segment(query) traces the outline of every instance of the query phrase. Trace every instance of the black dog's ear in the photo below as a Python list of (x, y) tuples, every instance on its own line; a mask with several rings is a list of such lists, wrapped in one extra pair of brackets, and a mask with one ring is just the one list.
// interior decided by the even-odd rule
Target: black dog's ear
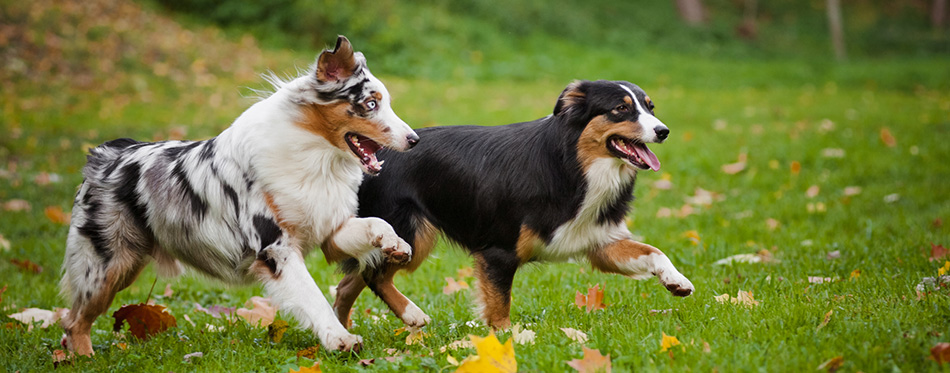
[(570, 83), (560, 95), (555, 106), (553, 113), (556, 116), (569, 112), (579, 110), (586, 105), (585, 81), (575, 81)]
[(356, 70), (357, 62), (354, 56), (353, 47), (345, 36), (340, 35), (337, 40), (336, 45), (333, 51), (325, 50), (320, 54), (317, 61), (316, 74), (318, 81), (323, 82), (333, 82), (343, 80), (352, 76)]

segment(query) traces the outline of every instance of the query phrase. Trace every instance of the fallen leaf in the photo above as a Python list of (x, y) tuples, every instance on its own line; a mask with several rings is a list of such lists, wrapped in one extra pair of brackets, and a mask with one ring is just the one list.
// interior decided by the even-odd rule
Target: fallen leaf
[(661, 315), (670, 314), (675, 310), (673, 309), (664, 309), (662, 310), (652, 309), (647, 312), (651, 315), (659, 314)]
[(394, 331), (397, 336), (407, 331), (410, 333), (407, 336), (405, 341), (406, 345), (412, 345), (417, 343), (421, 343), (429, 334), (424, 332), (421, 327), (402, 326), (404, 327), (399, 328)]
[(797, 175), (799, 174), (801, 170), (801, 166), (800, 162), (796, 161), (792, 161), (790, 164), (790, 170), (793, 175)]
[(773, 263), (778, 261), (768, 250), (762, 249), (755, 253), (743, 254), (739, 254), (724, 258), (714, 262), (714, 265), (725, 265), (735, 263)]
[(581, 331), (571, 328), (560, 328), (567, 336), (567, 337), (576, 342), (584, 344), (588, 339), (587, 334)]
[(814, 284), (829, 283), (834, 281), (831, 277), (809, 276), (808, 275), (807, 280), (807, 281)]
[[(942, 259), (948, 255), (948, 250), (941, 245), (938, 245), (931, 243), (931, 254), (928, 261), (933, 261)], [(2, 236), (0, 236), (0, 239), (2, 239)]]
[(450, 365), (455, 366), (459, 366), (460, 364), (457, 359), (450, 355), (446, 355), (446, 360)]
[(772, 218), (768, 218), (766, 221), (766, 225), (769, 230), (771, 231), (775, 230), (779, 228), (781, 224), (778, 220)]
[(690, 230), (683, 233), (683, 236), (689, 239), (693, 245), (697, 245), (700, 243), (701, 239), (699, 233), (695, 230)]
[(900, 200), (900, 194), (896, 193), (892, 193), (887, 195), (883, 197), (883, 201), (886, 203), (894, 203)]
[[(44, 329), (56, 323), (68, 314), (69, 309), (61, 308), (57, 308), (53, 311), (36, 308), (27, 308), (18, 313), (8, 315), (9, 317), (27, 325), (27, 329), (28, 331), (32, 330), (35, 322), (41, 322), (39, 328)], [(3, 290), (6, 291), (6, 285)]]
[(896, 138), (891, 134), (890, 130), (886, 127), (882, 127), (880, 131), (880, 138), (882, 142), (888, 147), (892, 147), (896, 146)]
[(826, 258), (828, 260), (832, 260), (837, 259), (841, 257), (841, 254), (839, 250), (828, 252)]
[(0, 289), (0, 303), (2, 303), (2, 299), (3, 292), (4, 294), (7, 289), (7, 285), (4, 285), (2, 289)]
[(666, 352), (671, 348), (675, 346), (681, 345), (681, 344), (677, 337), (673, 336), (666, 335), (665, 332), (660, 332), (662, 333), (661, 346), (661, 352)]
[(440, 347), (440, 352), (444, 353), (449, 350), (456, 350), (462, 348), (474, 348), (474, 345), (471, 340), (459, 340), (449, 343), (448, 345)]
[(29, 272), (35, 273), (37, 274), (42, 272), (43, 268), (37, 264), (29, 260), (23, 259), (12, 258), (9, 262), (20, 268)]
[(16, 212), (27, 211), (31, 211), (31, 206), (29, 202), (25, 200), (19, 199), (7, 200), (3, 205), (3, 209), (6, 211)]
[(714, 299), (718, 302), (722, 304), (729, 302), (740, 305), (746, 306), (750, 308), (759, 305), (760, 302), (755, 300), (754, 299), (751, 292), (739, 290), (736, 297), (732, 297), (728, 294), (723, 294), (718, 296), (714, 296)]
[(938, 268), (938, 275), (944, 275), (950, 272), (950, 261), (945, 261), (944, 265), (942, 267)]
[(301, 366), (300, 365), (299, 370), (289, 369), (289, 373), (320, 373), (322, 372), (319, 366), (319, 362), (315, 362), (312, 366), (308, 367)]
[(605, 356), (598, 350), (594, 350), (583, 346), (583, 359), (575, 359), (567, 362), (567, 364), (579, 372), (584, 373), (604, 372), (609, 373), (611, 372), (611, 360), (609, 354)]
[(199, 304), (195, 302), (195, 308), (196, 310), (207, 314), (215, 318), (220, 318), (223, 314), (226, 318), (236, 313), (236, 307), (226, 307), (218, 305), (212, 305), (210, 308), (206, 308)]
[(362, 359), (358, 362), (360, 366), (367, 367), (374, 364), (376, 359), (374, 358), (370, 358), (372, 359)]
[(826, 149), (822, 149), (821, 153), (823, 157), (828, 158), (844, 158), (846, 153), (844, 149), (836, 148), (824, 148)]
[(65, 213), (61, 207), (57, 206), (49, 206), (44, 209), (45, 215), (51, 222), (64, 225), (68, 225), (70, 221), (71, 214)]
[(586, 312), (589, 313), (596, 310), (605, 309), (606, 305), (603, 304), (604, 293), (603, 289), (601, 289), (599, 284), (597, 284), (593, 287), (589, 287), (586, 296), (577, 290), (575, 300), (575, 305), (579, 308), (586, 308)]
[(130, 333), (137, 338), (145, 340), (154, 335), (162, 332), (171, 327), (176, 327), (177, 323), (175, 317), (168, 312), (164, 306), (158, 305), (150, 305), (141, 303), (133, 305), (125, 305), (113, 313), (115, 320), (113, 327), (114, 331), (119, 332), (122, 328), (124, 322), (128, 322)]
[(820, 192), (820, 187), (817, 185), (811, 185), (806, 191), (806, 197), (811, 198), (815, 198)]
[(464, 267), (457, 270), (457, 278), (462, 279), (473, 276), (474, 271), (472, 267)]
[(524, 345), (525, 344), (534, 344), (536, 334), (533, 330), (522, 329), (522, 326), (520, 324), (516, 324), (512, 329), (512, 338), (516, 344)]
[(203, 352), (192, 352), (194, 353), (190, 353), (183, 356), (183, 360), (187, 363), (190, 363), (192, 358), (198, 358), (203, 357)]
[(703, 341), (703, 347), (702, 351), (705, 353), (709, 353), (711, 352), (711, 348), (707, 341)]
[(167, 283), (164, 291), (163, 294), (164, 297), (171, 297), (174, 293), (174, 292), (171, 287), (171, 283)]
[(862, 187), (858, 186), (849, 186), (844, 188), (843, 193), (844, 196), (854, 196), (862, 193)]
[(0, 251), (9, 251), (11, 248), (11, 242), (4, 238), (4, 237), (1, 233), (0, 235)]
[(286, 321), (282, 320), (274, 320), (271, 324), (267, 326), (268, 332), (268, 336), (273, 343), (278, 343), (281, 341), (284, 334), (289, 327), (289, 325)]
[(656, 216), (658, 218), (664, 218), (671, 217), (673, 214), (671, 209), (666, 207), (662, 207), (657, 211)]
[(71, 361), (69, 355), (63, 350), (56, 349), (52, 353), (52, 357), (54, 368), (58, 368), (61, 365), (71, 365)]
[(673, 185), (671, 181), (670, 180), (660, 179), (661, 180), (657, 180), (652, 184), (653, 188), (660, 190), (669, 190), (671, 189)]
[(512, 340), (507, 340), (503, 346), (494, 334), (490, 333), (487, 337), (469, 336), (476, 349), (477, 354), (468, 357), (463, 360), (456, 372), (517, 372), (517, 364)]
[(270, 304), (270, 299), (257, 296), (252, 296), (245, 304), (245, 306), (250, 308), (240, 308), (236, 310), (236, 314), (244, 319), (253, 326), (266, 327), (272, 323), (276, 314), (276, 308)]
[(697, 206), (710, 206), (712, 203), (724, 200), (725, 197), (721, 194), (714, 192), (710, 191), (697, 187), (694, 191), (694, 195), (686, 197), (685, 200), (686, 203)]
[(43, 186), (55, 183), (62, 181), (62, 177), (60, 175), (53, 173), (41, 172), (34, 177), (34, 182), (38, 185)]
[(854, 269), (850, 274), (850, 278), (851, 280), (855, 280), (860, 277), (861, 273), (861, 270), (859, 269)]
[(837, 356), (824, 362), (815, 369), (818, 370), (826, 370), (831, 373), (835, 372), (840, 368), (843, 363), (843, 356)]
[(306, 348), (302, 350), (297, 351), (296, 355), (298, 359), (299, 358), (303, 357), (308, 359), (315, 360), (320, 348), (319, 346), (312, 346)]
[(935, 361), (941, 364), (941, 365), (946, 362), (950, 362), (950, 343), (945, 342), (941, 342), (936, 345), (932, 348), (930, 350), (931, 355), (930, 358)]
[(450, 277), (445, 277), (447, 284), (443, 289), (443, 293), (447, 295), (457, 292), (464, 289), (469, 289), (469, 285), (464, 281), (457, 281)]
[(824, 316), (823, 320), (819, 325), (816, 330), (819, 330), (826, 326), (830, 321), (832, 314), (833, 314), (833, 310), (829, 310)]
[(747, 154), (745, 153), (740, 153), (738, 157), (737, 162), (723, 165), (721, 168), (724, 173), (732, 175), (738, 173), (742, 171), (746, 168)]

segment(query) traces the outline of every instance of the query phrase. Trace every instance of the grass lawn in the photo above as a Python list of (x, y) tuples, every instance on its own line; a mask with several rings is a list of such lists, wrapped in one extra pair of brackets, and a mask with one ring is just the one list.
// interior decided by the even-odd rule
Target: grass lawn
[[(558, 94), (571, 79), (625, 79), (641, 85), (657, 104), (657, 114), (673, 131), (667, 143), (651, 147), (662, 163), (661, 172), (641, 172), (629, 221), (632, 233), (666, 252), (697, 289), (690, 298), (673, 298), (654, 280), (640, 281), (594, 272), (586, 262), (529, 265), (515, 277), (512, 321), (537, 334), (533, 344), (514, 345), (519, 370), (526, 371), (570, 371), (567, 361), (581, 358), (583, 346), (608, 354), (616, 371), (813, 371), (821, 364), (840, 355), (842, 371), (947, 371), (947, 367), (928, 359), (932, 346), (950, 340), (950, 291), (946, 287), (919, 294), (914, 290), (924, 277), (933, 277), (950, 257), (931, 261), (931, 244), (950, 246), (950, 141), (950, 99), (940, 61), (880, 62), (856, 62), (832, 68), (819, 79), (802, 79), (790, 72), (812, 69), (807, 61), (703, 61), (673, 56), (647, 56), (637, 69), (626, 69), (620, 54), (596, 58), (580, 72), (520, 81), (428, 80), (383, 76), (402, 118), (411, 125), (499, 124), (536, 119), (549, 113)], [(171, 73), (156, 76), (149, 61), (127, 61), (107, 77), (93, 74), (91, 87), (60, 79), (5, 79), (0, 108), (0, 283), (0, 369), (8, 371), (47, 371), (53, 369), (52, 352), (60, 347), (61, 327), (28, 328), (7, 316), (23, 309), (69, 307), (57, 294), (67, 226), (56, 222), (56, 208), (69, 212), (87, 147), (119, 136), (144, 139), (213, 137), (253, 101), (242, 97), (262, 82), (243, 70), (291, 72), (294, 65), (306, 66), (316, 51), (271, 51), (216, 35), (213, 30), (174, 30), (184, 61), (170, 64)], [(286, 371), (319, 362), (324, 371), (454, 370), (447, 357), (460, 360), (476, 352), (469, 348), (441, 351), (441, 346), (490, 331), (475, 320), (471, 289), (443, 295), (446, 278), (473, 264), (463, 251), (441, 242), (431, 259), (413, 275), (397, 277), (397, 286), (433, 318), (422, 341), (407, 346), (401, 323), (367, 292), (357, 302), (353, 330), (364, 337), (364, 350), (357, 355), (318, 352), (313, 360), (296, 354), (318, 342), (309, 332), (292, 329), (277, 343), (263, 329), (211, 317), (194, 306), (242, 307), (251, 296), (262, 295), (260, 286), (227, 287), (191, 274), (175, 279), (158, 278), (150, 266), (94, 325), (93, 342), (97, 354), (56, 368), (65, 371)], [(144, 302), (155, 282), (151, 298), (175, 315), (178, 326), (147, 341), (135, 340), (127, 331), (113, 334), (111, 313), (123, 305)], [(605, 289), (605, 309), (589, 313), (574, 306), (575, 293), (597, 284)], [(323, 291), (342, 278), (318, 253), (308, 258), (309, 269)], [(774, 262), (715, 265), (722, 258), (767, 250)], [(721, 303), (713, 297), (750, 291), (757, 305)], [(584, 344), (570, 340), (560, 328), (578, 329), (590, 337)], [(662, 334), (675, 336), (681, 345), (661, 352)], [(17, 266), (15, 260), (29, 260), (43, 268), (39, 273)], [(233, 51), (245, 65), (226, 67)], [(204, 50), (198, 40), (215, 41), (215, 51)], [(363, 368), (358, 361), (374, 358), (374, 364)], [(204, 356), (185, 360), (184, 355), (196, 352)], [(505, 342), (511, 332), (497, 334)]]

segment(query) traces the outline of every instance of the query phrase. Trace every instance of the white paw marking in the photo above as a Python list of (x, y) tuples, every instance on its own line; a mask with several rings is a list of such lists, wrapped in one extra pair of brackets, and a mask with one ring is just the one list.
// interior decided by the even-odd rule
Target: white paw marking
[(412, 303), (409, 303), (403, 313), (401, 317), (402, 321), (408, 326), (413, 327), (422, 327), (426, 325), (431, 321), (430, 317), (425, 314), (419, 307)]

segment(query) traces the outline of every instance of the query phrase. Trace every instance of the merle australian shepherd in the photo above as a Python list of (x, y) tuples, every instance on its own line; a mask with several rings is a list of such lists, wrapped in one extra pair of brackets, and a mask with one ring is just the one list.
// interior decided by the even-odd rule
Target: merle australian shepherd
[(568, 85), (558, 99), (552, 115), (534, 121), (495, 127), (456, 126), (419, 129), (422, 142), (411, 153), (380, 152), (380, 159), (386, 160), (387, 172), (366, 179), (359, 190), (360, 216), (384, 218), (414, 248), (411, 262), (360, 269), (353, 265), (338, 287), (334, 308), (344, 325), (357, 295), (368, 285), (407, 325), (422, 326), (430, 319), (392, 285), (393, 274), (400, 269), (415, 270), (427, 256), (440, 232), (472, 253), (482, 316), (488, 325), (497, 328), (509, 327), (510, 295), (514, 273), (527, 262), (585, 257), (599, 270), (640, 279), (654, 276), (675, 296), (689, 296), (695, 288), (659, 249), (633, 240), (624, 222), (638, 170), (659, 170), (660, 162), (645, 144), (663, 142), (670, 130), (654, 116), (652, 101), (640, 87), (624, 81), (578, 81)]
[(129, 285), (148, 262), (155, 260), (162, 274), (179, 274), (185, 265), (209, 276), (232, 284), (258, 280), (280, 308), (292, 315), (303, 327), (312, 330), (327, 350), (351, 350), (359, 347), (362, 339), (345, 331), (305, 266), (304, 257), (319, 244), (329, 262), (353, 257), (362, 266), (409, 261), (411, 249), (381, 218), (356, 218), (358, 189), (364, 174), (377, 174), (382, 166), (375, 153), (383, 147), (405, 152), (419, 140), (417, 134), (392, 111), (388, 90), (369, 71), (362, 53), (354, 52), (348, 40), (340, 36), (333, 51), (324, 50), (308, 73), (289, 81), (272, 78), (276, 91), (244, 112), (229, 128), (210, 140), (146, 143), (123, 139), (107, 142), (91, 150), (74, 206), (63, 266), (62, 290), (72, 300), (72, 310), (62, 323), (66, 333), (63, 344), (78, 354), (93, 354), (90, 333), (93, 321), (109, 307), (116, 293)]

